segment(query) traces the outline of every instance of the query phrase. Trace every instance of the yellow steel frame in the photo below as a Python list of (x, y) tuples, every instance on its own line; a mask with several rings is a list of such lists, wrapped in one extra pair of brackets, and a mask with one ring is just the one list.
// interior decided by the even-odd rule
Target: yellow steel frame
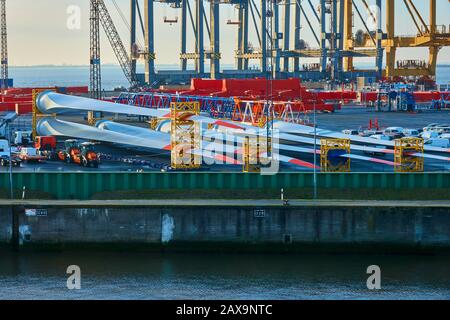
[(96, 118), (94, 115), (94, 111), (88, 111), (88, 120), (87, 118), (88, 123), (90, 126), (94, 126), (96, 124), (97, 120), (105, 119), (103, 117), (101, 118)]
[(189, 119), (190, 116), (200, 114), (200, 106), (199, 102), (172, 102), (170, 107), (171, 121), (171, 165), (173, 169), (179, 170), (198, 169), (201, 165), (201, 155), (195, 154), (194, 151), (200, 151), (201, 143), (200, 124), (197, 122)]
[(260, 172), (261, 168), (259, 164), (259, 152), (258, 137), (251, 137), (247, 136), (244, 138), (243, 151), (243, 173), (256, 172)]
[[(426, 25), (424, 20), (411, 0), (405, 1), (408, 10), (413, 19), (418, 31), (418, 36), (402, 37), (395, 37), (395, 0), (386, 0), (387, 27), (387, 39), (383, 40), (382, 44), (386, 49), (386, 65), (385, 76), (389, 77), (402, 76), (436, 76), (437, 57), (440, 48), (444, 46), (450, 46), (450, 31), (448, 30), (442, 33), (437, 33), (436, 18), (436, 0), (429, 0), (429, 26)], [(428, 47), (429, 51), (429, 58), (427, 68), (407, 69), (395, 68), (396, 52), (396, 48), (411, 48), (413, 47)], [(418, 16), (419, 22), (414, 17), (414, 12)], [(423, 27), (423, 31), (420, 27), (419, 20)]]
[(244, 139), (242, 156), (243, 156), (243, 173), (256, 172), (260, 172), (262, 164), (263, 154), (268, 158), (272, 152), (272, 140), (270, 137), (266, 138), (259, 136), (245, 136)]
[[(353, 31), (353, 5), (352, 0), (344, 0), (344, 50), (349, 51), (354, 50)], [(343, 63), (344, 71), (354, 71), (353, 61), (353, 57), (344, 57)]]
[(329, 159), (328, 155), (331, 150), (343, 150), (350, 155), (350, 146), (351, 142), (350, 139), (321, 139), (321, 171), (326, 172), (350, 172), (350, 167), (351, 163), (350, 159), (345, 159), (347, 160), (337, 165), (332, 164)]
[(37, 99), (40, 93), (47, 91), (52, 91), (56, 92), (58, 90), (54, 89), (33, 89), (32, 92), (32, 137), (33, 141), (36, 138), (37, 134), (37, 123), (40, 118), (47, 117), (56, 117), (56, 115), (55, 114), (51, 115), (41, 113), (39, 109), (37, 107)]
[(424, 153), (424, 140), (421, 138), (417, 138), (406, 137), (399, 139), (395, 140), (394, 158), (395, 164), (395, 172), (424, 172), (424, 158), (411, 155), (411, 153)]
[[(401, 2), (398, 0), (386, 0), (385, 4), (386, 8), (386, 39), (382, 39), (382, 46), (385, 50), (386, 54), (386, 68), (383, 73), (385, 77), (410, 76), (436, 76), (437, 59), (439, 50), (443, 47), (450, 46), (450, 30), (438, 30), (436, 23), (436, 13), (437, 9), (436, 4), (436, 0), (429, 0), (429, 13), (428, 26), (412, 0), (405, 0), (403, 1), (418, 31), (416, 35), (408, 36), (395, 36), (396, 25), (395, 21), (396, 9), (396, 2)], [(420, 68), (397, 68), (396, 64), (397, 48), (413, 48), (415, 47), (423, 47), (428, 48), (429, 52), (428, 65)], [(352, 28), (353, 6), (352, 0), (344, 0), (344, 50), (351, 51), (355, 51), (355, 47), (362, 48), (372, 48), (374, 45), (369, 36), (366, 43), (362, 45), (356, 45), (353, 38)], [(353, 71), (353, 57), (344, 57), (344, 71)]]

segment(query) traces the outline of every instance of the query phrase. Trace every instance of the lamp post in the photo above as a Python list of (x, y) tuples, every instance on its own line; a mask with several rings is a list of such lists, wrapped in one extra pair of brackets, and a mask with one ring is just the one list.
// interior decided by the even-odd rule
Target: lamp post
[(313, 184), (313, 199), (316, 200), (317, 198), (317, 171), (316, 167), (317, 162), (316, 158), (317, 140), (317, 136), (316, 113), (316, 101), (314, 101), (313, 108), (313, 115), (314, 135), (314, 165)]

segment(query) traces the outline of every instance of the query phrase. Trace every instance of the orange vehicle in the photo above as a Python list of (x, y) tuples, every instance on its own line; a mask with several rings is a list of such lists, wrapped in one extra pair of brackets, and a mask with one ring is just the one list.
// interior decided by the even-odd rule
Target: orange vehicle
[(55, 160), (59, 157), (57, 157), (56, 148), (57, 142), (56, 137), (52, 136), (38, 136), (35, 140), (34, 146), (38, 152), (38, 154), (45, 157), (46, 159), (51, 160)]
[(97, 168), (99, 164), (99, 159), (97, 154), (94, 149), (95, 144), (88, 142), (81, 143), (77, 140), (71, 140), (65, 140), (65, 150), (61, 150), (58, 154), (58, 158), (63, 161), (67, 163), (73, 163), (78, 164), (85, 167), (92, 167)]

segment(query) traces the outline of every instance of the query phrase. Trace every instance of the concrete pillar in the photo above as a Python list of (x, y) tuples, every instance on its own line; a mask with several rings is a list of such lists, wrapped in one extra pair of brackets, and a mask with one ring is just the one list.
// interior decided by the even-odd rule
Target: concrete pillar
[[(295, 19), (294, 40), (294, 48), (297, 50), (301, 49), (300, 48), (301, 30), (301, 4), (300, 0), (295, 0), (296, 4), (295, 5)], [(298, 57), (294, 58), (294, 72), (296, 72), (300, 71), (300, 60)]]
[[(291, 10), (290, 12), (291, 3), (289, 0), (285, 0), (284, 8), (283, 21), (284, 30), (283, 35), (283, 50), (287, 54), (290, 49), (290, 27), (291, 29), (290, 20), (290, 16)], [(289, 73), (289, 58), (285, 57), (283, 60), (283, 71), (287, 73), (288, 71)], [(294, 29), (294, 32), (296, 32), (296, 29)], [(295, 24), (295, 28), (297, 27)]]
[(271, 54), (275, 54), (275, 65), (273, 77), (276, 78), (277, 73), (280, 72), (280, 66), (281, 62), (280, 55), (280, 48), (278, 35), (280, 31), (279, 12), (279, 5), (276, 1), (272, 3), (273, 13), (273, 25), (272, 29), (273, 48), (274, 52)]
[[(237, 30), (237, 49), (241, 54), (245, 53), (242, 51), (243, 45), (243, 24), (244, 8), (243, 4), (239, 4), (237, 10), (238, 8), (238, 22), (239, 22)], [(237, 70), (242, 70), (243, 68), (243, 60), (241, 57), (237, 57), (236, 62), (236, 66)]]
[(267, 23), (266, 16), (267, 12), (266, 11), (266, 1), (268, 0), (261, 0), (261, 55), (262, 53), (261, 62), (261, 72), (266, 73), (267, 71), (267, 30), (266, 21)]
[[(187, 22), (187, 0), (181, 0), (181, 27), (180, 34), (181, 32), (180, 46), (180, 50), (181, 54), (185, 54), (186, 52), (186, 42)], [(183, 58), (182, 57), (180, 61), (181, 63), (181, 70), (186, 72), (187, 68), (187, 59)]]
[(200, 74), (200, 75), (204, 74), (204, 42), (203, 44), (204, 36), (204, 26), (203, 19), (204, 11), (203, 0), (196, 0), (196, 30), (197, 32), (196, 36), (197, 42), (196, 52), (198, 56), (196, 60), (196, 72)]
[(376, 38), (377, 47), (376, 68), (379, 79), (380, 78), (382, 77), (383, 65), (383, 53), (384, 51), (382, 45), (382, 40), (383, 34), (382, 27), (381, 6), (381, 0), (377, 0), (376, 2), (377, 8), (376, 16), (377, 22), (377, 40)]
[(337, 4), (337, 0), (332, 0), (331, 4), (332, 6), (331, 13), (332, 17), (331, 34), (331, 46), (334, 52), (333, 54), (332, 63), (332, 72), (331, 76), (333, 80), (335, 80), (339, 78), (338, 60), (340, 54), (338, 46), (338, 17)]
[[(241, 51), (245, 53), (248, 53), (248, 42), (249, 22), (249, 0), (244, 0), (243, 3), (244, 7), (243, 14), (243, 21), (242, 26), (243, 30), (242, 41), (242, 47)], [(243, 61), (243, 68), (244, 70), (248, 70), (249, 60), (250, 59), (244, 58)]]
[(320, 0), (321, 16), (321, 60), (320, 62), (321, 66), (321, 70), (320, 70), (325, 76), (327, 64), (327, 55), (328, 51), (326, 46), (327, 40), (326, 19), (326, 0)]
[(220, 46), (219, 23), (220, 22), (219, 3), (216, 1), (212, 1), (210, 4), (210, 19), (211, 37), (210, 42), (211, 52), (213, 56), (211, 58), (211, 78), (216, 79), (220, 78)]

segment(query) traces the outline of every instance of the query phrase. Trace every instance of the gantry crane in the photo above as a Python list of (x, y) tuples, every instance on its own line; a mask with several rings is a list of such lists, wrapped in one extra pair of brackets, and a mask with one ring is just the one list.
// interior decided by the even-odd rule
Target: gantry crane
[[(445, 26), (438, 26), (436, 23), (436, 0), (429, 0), (429, 20), (427, 24), (412, 0), (404, 0), (402, 1), (406, 7), (411, 18), (417, 30), (417, 34), (413, 36), (395, 36), (395, 0), (386, 0), (387, 30), (387, 39), (383, 41), (383, 45), (386, 49), (386, 69), (385, 74), (387, 77), (406, 76), (436, 76), (437, 55), (440, 49), (444, 46), (450, 46), (450, 30)], [(429, 51), (429, 56), (428, 63), (424, 65), (395, 65), (396, 59), (396, 48), (414, 48), (416, 47), (427, 47)]]
[[(362, 20), (362, 15), (358, 8), (356, 0), (345, 0), (344, 4), (345, 16), (344, 44), (347, 51), (358, 52), (364, 51), (368, 52), (372, 49), (377, 49), (374, 53), (377, 57), (377, 66), (378, 72), (382, 64), (382, 50), (386, 51), (386, 68), (383, 72), (384, 76), (389, 78), (414, 76), (416, 77), (425, 76), (432, 77), (436, 76), (437, 55), (440, 49), (445, 46), (450, 46), (450, 33), (449, 26), (443, 25), (437, 25), (436, 16), (436, 0), (428, 0), (429, 6), (429, 17), (427, 22), (423, 16), (413, 0), (385, 0), (386, 20), (386, 34), (381, 31), (381, 19), (376, 17), (372, 17), (378, 24), (377, 31), (371, 33), (364, 21), (362, 21), (365, 28), (354, 36), (352, 32), (352, 23), (353, 11), (354, 9)], [(412, 21), (414, 27), (417, 33), (406, 36), (400, 36), (396, 35), (396, 23), (395, 16), (399, 14), (397, 9), (402, 5), (406, 7), (409, 17)], [(396, 59), (397, 48), (418, 48), (420, 47), (429, 49), (429, 57), (427, 62), (414, 60), (398, 61)], [(344, 71), (353, 71), (353, 57), (349, 56), (344, 59)], [(368, 2), (365, 0), (361, 0), (370, 13)], [(381, 9), (381, 1), (376, 5)]]
[(8, 57), (7, 36), (7, 32), (6, 9), (6, 0), (1, 0), (1, 78), (2, 82), (1, 85), (2, 89), (7, 89), (8, 87), (9, 76), (8, 75)]
[(90, 37), (91, 45), (91, 90), (95, 98), (101, 98), (101, 78), (100, 55), (100, 24), (101, 24), (109, 41), (119, 63), (127, 79), (132, 87), (137, 87), (139, 84), (136, 75), (135, 69), (131, 58), (128, 54), (105, 4), (103, 0), (91, 0), (91, 33)]
[(91, 97), (97, 99), (102, 99), (101, 78), (101, 72), (100, 49), (100, 26), (98, 4), (98, 0), (91, 0), (90, 5), (90, 83)]
[(137, 80), (136, 75), (132, 66), (132, 60), (130, 56), (129, 56), (125, 47), (115, 26), (113, 21), (103, 0), (97, 0), (98, 5), (99, 17), (101, 23), (109, 41), (119, 63), (127, 79), (132, 87), (136, 87), (139, 84)]

